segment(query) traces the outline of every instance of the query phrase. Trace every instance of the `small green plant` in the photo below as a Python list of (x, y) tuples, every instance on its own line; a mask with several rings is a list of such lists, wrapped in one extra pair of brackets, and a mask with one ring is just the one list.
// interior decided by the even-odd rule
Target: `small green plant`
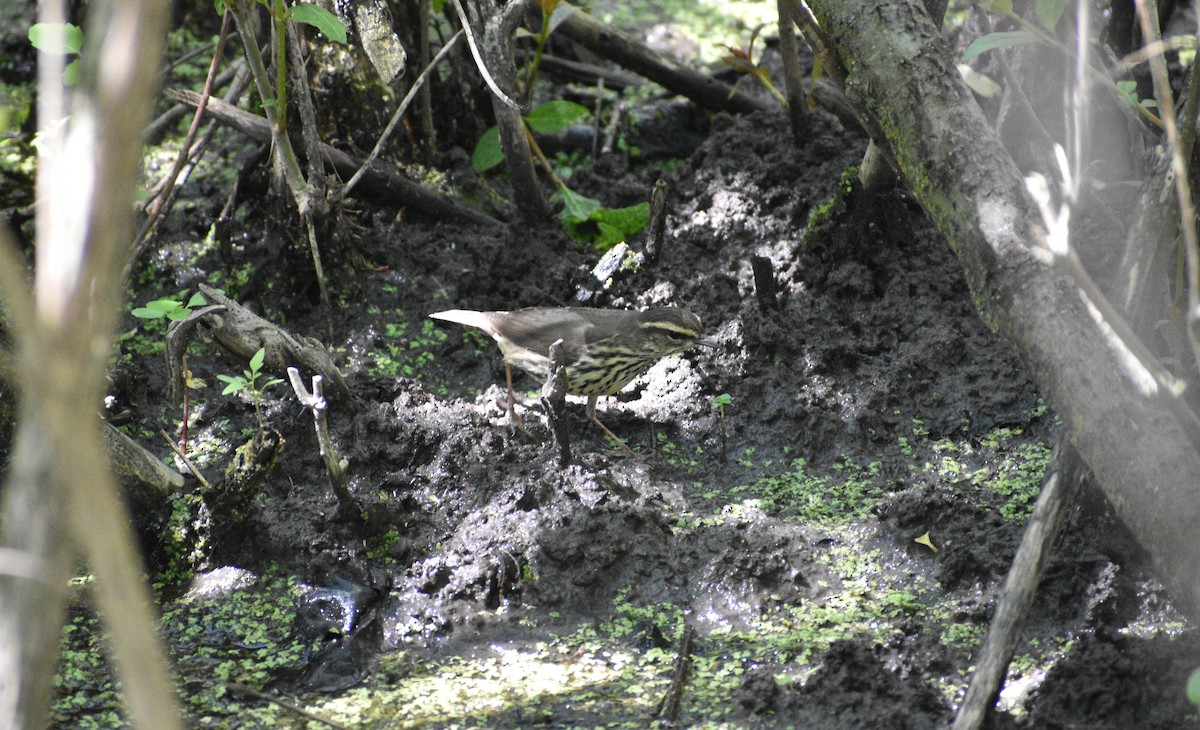
[[(644, 228), (649, 220), (649, 202), (621, 208), (606, 208), (597, 200), (577, 193), (569, 188), (552, 166), (534, 139), (533, 134), (554, 134), (562, 131), (589, 115), (589, 109), (579, 104), (565, 100), (553, 100), (534, 107), (522, 120), (530, 149), (546, 171), (556, 187), (553, 199), (563, 203), (559, 217), (569, 235), (581, 243), (590, 243), (601, 251), (606, 251)], [(523, 32), (535, 39), (536, 49), (525, 76), (525, 94), (527, 99), (532, 92), (546, 41), (555, 28), (579, 8), (560, 0), (540, 0), (542, 23), (538, 33)], [(503, 160), (498, 127), (492, 126), (480, 137), (472, 154), (472, 168), (480, 174), (500, 164)]]
[(729, 52), (719, 60), (737, 73), (743, 75), (738, 79), (739, 84), (742, 78), (755, 78), (785, 109), (789, 106), (788, 101), (774, 84), (769, 71), (759, 62), (754, 62), (754, 44), (760, 32), (764, 26), (761, 24), (752, 31), (750, 39), (745, 49), (724, 45)]
[(165, 318), (171, 321), (176, 321), (184, 319), (191, 314), (195, 308), (205, 305), (206, 301), (202, 295), (197, 292), (188, 300), (186, 304), (179, 300), (170, 298), (159, 299), (148, 302), (142, 307), (136, 308), (131, 311), (132, 315), (141, 319), (152, 320)]
[[(187, 318), (195, 309), (207, 303), (202, 294), (196, 292), (184, 303), (182, 299), (164, 298), (148, 302), (142, 307), (131, 310), (132, 315), (148, 322), (160, 320), (178, 321)], [(186, 354), (181, 353), (180, 370), (183, 381), (182, 400), (183, 412), (180, 429), (180, 450), (186, 454), (187, 448), (187, 430), (190, 408), (189, 390), (204, 388), (206, 384), (198, 378), (194, 377), (188, 367)]]
[(249, 370), (244, 370), (241, 376), (217, 375), (218, 379), (227, 384), (221, 395), (225, 395), (243, 391), (249, 394), (254, 404), (259, 431), (263, 431), (263, 423), (261, 409), (261, 401), (263, 393), (267, 388), (283, 382), (280, 378), (271, 378), (260, 383), (259, 378), (262, 374), (261, 370), (265, 355), (265, 348), (259, 348), (249, 361)]

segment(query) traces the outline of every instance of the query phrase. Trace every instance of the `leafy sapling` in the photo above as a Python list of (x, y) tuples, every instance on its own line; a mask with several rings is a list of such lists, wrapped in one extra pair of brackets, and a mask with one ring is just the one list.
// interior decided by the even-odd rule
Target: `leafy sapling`
[(278, 378), (270, 378), (260, 383), (258, 378), (263, 374), (261, 370), (265, 356), (265, 348), (259, 348), (249, 361), (249, 370), (244, 370), (241, 376), (217, 375), (218, 379), (227, 384), (221, 394), (224, 395), (244, 391), (250, 396), (254, 404), (259, 432), (263, 431), (263, 423), (261, 409), (261, 401), (263, 392), (269, 387), (284, 382)]

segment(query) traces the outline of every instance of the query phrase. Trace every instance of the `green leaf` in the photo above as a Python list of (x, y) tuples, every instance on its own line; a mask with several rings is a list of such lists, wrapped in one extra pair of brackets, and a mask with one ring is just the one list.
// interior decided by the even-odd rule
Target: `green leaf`
[(602, 251), (607, 251), (625, 240), (626, 236), (622, 229), (605, 221), (597, 220), (596, 223), (598, 232), (593, 238), (592, 242), (595, 248)]
[(503, 154), (500, 145), (498, 127), (492, 126), (479, 139), (472, 154), (472, 167), (476, 173), (482, 173), (494, 167), (503, 161)]
[(579, 194), (565, 187), (555, 194), (565, 204), (560, 216), (569, 235), (582, 243), (591, 243), (602, 250), (606, 250), (644, 228), (649, 218), (649, 204), (645, 202), (624, 208), (605, 208), (596, 200)]
[[(648, 224), (650, 207), (648, 202), (643, 202), (632, 206), (617, 208), (600, 208), (594, 211), (590, 217), (594, 221), (600, 226), (603, 237), (596, 241), (596, 245), (606, 249), (624, 240), (642, 230)], [(613, 235), (617, 236), (616, 240), (611, 240)]]
[(537, 106), (524, 119), (532, 131), (545, 134), (558, 132), (565, 129), (589, 113), (587, 108), (579, 104), (564, 100), (556, 100)]
[(297, 22), (311, 25), (315, 27), (328, 38), (336, 42), (345, 44), (347, 40), (347, 31), (345, 26), (339, 18), (328, 10), (320, 6), (311, 4), (301, 4), (293, 7), (290, 12), (292, 19)]
[(83, 38), (83, 32), (78, 26), (67, 23), (38, 23), (30, 27), (28, 34), (29, 40), (34, 47), (44, 52), (63, 55), (68, 54), (78, 54), (82, 48)]
[(1037, 42), (1037, 38), (1032, 32), (1022, 30), (1018, 31), (996, 32), (980, 37), (970, 44), (963, 54), (962, 60), (965, 62), (984, 52), (998, 48), (1022, 45)]
[(207, 303), (201, 292), (197, 292), (190, 298), (186, 306), (189, 308), (194, 308), (206, 305)]
[(256, 372), (261, 369), (265, 356), (265, 348), (260, 347), (252, 357), (249, 362), (251, 370)]
[(75, 59), (68, 63), (64, 69), (63, 74), (63, 81), (66, 86), (74, 86), (79, 82), (81, 75), (81, 63), (79, 59)]
[(220, 395), (227, 395), (231, 393), (237, 392), (246, 388), (247, 384), (246, 380), (241, 377), (225, 375), (217, 375), (217, 379), (227, 384)]
[(1056, 26), (1064, 11), (1066, 6), (1066, 0), (1037, 0), (1036, 5), (1036, 12), (1039, 20), (1044, 27), (1049, 30), (1053, 30)]
[(566, 222), (581, 223), (589, 220), (592, 212), (602, 207), (599, 201), (577, 193), (568, 188), (561, 188), (556, 195), (564, 201), (564, 209), (559, 216)]
[(1114, 83), (1121, 97), (1126, 103), (1133, 105), (1138, 105), (1138, 100), (1136, 92), (1137, 82), (1132, 80), (1121, 80)]
[(165, 317), (166, 313), (162, 311), (144, 307), (132, 309), (131, 313), (133, 316), (144, 319), (159, 319)]

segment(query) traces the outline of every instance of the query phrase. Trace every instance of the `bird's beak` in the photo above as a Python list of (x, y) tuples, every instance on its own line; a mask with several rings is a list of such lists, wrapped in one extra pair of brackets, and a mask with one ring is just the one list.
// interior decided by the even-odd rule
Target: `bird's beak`
[(708, 338), (701, 338), (697, 340), (696, 344), (702, 346), (713, 348), (717, 348), (719, 345), (716, 341)]

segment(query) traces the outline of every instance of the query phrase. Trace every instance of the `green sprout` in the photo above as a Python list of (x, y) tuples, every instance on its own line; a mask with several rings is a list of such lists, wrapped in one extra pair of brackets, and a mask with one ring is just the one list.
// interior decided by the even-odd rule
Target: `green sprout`
[(258, 381), (265, 356), (265, 348), (261, 348), (251, 357), (248, 370), (244, 370), (241, 376), (217, 375), (218, 379), (227, 384), (221, 395), (225, 395), (243, 391), (249, 394), (254, 404), (259, 431), (263, 431), (263, 423), (261, 411), (261, 401), (263, 392), (270, 386), (284, 382), (278, 378), (271, 378), (262, 383)]

